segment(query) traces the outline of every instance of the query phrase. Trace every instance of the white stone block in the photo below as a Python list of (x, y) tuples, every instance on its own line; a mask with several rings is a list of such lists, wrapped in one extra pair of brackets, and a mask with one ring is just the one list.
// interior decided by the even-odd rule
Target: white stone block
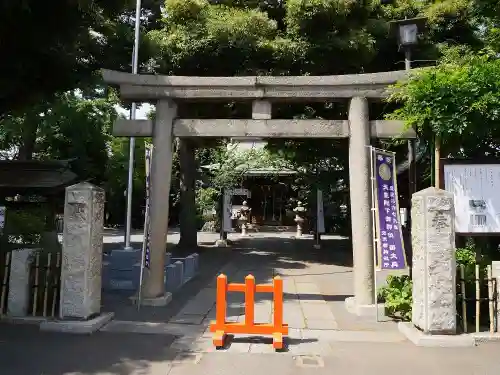
[(272, 117), (272, 105), (270, 101), (264, 100), (255, 100), (252, 104), (252, 119), (257, 120), (270, 120)]
[(192, 255), (194, 259), (195, 269), (195, 273), (198, 273), (199, 269), (199, 254), (197, 253), (193, 253)]
[(80, 183), (66, 188), (66, 194), (64, 216), (63, 250), (61, 276), (61, 293), (60, 314), (62, 318), (86, 320), (100, 313), (101, 303), (101, 283), (102, 261), (103, 229), (103, 216), (105, 195), (103, 189), (88, 183)]
[(32, 261), (32, 255), (39, 249), (19, 249), (11, 252), (11, 265), (9, 279), (9, 284), (8, 301), (7, 305), (8, 309), (8, 315), (14, 317), (21, 317), (27, 315), (28, 311), (30, 296), (30, 288), (29, 284), (30, 278), (30, 268)]
[(179, 284), (179, 288), (184, 282), (184, 265), (182, 261), (177, 261), (173, 264), (176, 266), (179, 277), (180, 282)]
[(412, 209), (411, 213), (412, 221), (413, 271), (413, 303), (412, 318), (413, 324), (427, 334), (455, 334), (457, 325), (456, 314), (456, 271), (455, 248), (454, 213), (453, 194), (436, 188), (431, 187), (414, 194), (412, 198)]

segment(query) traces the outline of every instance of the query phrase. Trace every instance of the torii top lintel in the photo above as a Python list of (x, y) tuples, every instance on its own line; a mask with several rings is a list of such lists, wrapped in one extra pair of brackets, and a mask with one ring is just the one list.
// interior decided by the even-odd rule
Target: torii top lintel
[(222, 77), (171, 76), (135, 74), (102, 69), (103, 78), (106, 83), (120, 85), (121, 98), (129, 100), (152, 101), (164, 98), (169, 98), (181, 100), (205, 99), (234, 100), (252, 100), (265, 99), (274, 101), (285, 100), (312, 100), (345, 99), (357, 96), (376, 99), (381, 99), (388, 96), (388, 87), (407, 78), (407, 71), (397, 71), (362, 74), (327, 76), (258, 76)]

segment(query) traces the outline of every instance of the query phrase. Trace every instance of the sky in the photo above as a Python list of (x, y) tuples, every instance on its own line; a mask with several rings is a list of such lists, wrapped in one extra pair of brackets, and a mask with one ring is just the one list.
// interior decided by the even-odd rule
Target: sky
[[(147, 115), (153, 107), (151, 104), (147, 103), (143, 103), (139, 104), (137, 109), (136, 112), (136, 119), (147, 119)], [(129, 116), (129, 110), (117, 105), (115, 108), (116, 109), (118, 113), (123, 114), (124, 116), (128, 118)]]

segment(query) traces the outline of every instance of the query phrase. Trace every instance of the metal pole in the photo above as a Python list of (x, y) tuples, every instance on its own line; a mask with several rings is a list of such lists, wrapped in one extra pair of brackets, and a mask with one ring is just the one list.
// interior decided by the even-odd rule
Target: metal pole
[[(416, 174), (415, 151), (416, 146), (414, 139), (408, 139), (408, 160), (409, 164), (408, 171), (408, 200), (406, 218), (406, 231), (408, 235), (407, 240), (409, 243), (405, 244), (412, 250), (411, 237), (411, 202), (412, 196), (416, 191)], [(407, 47), (405, 50), (405, 70), (407, 71), (411, 70), (411, 48)], [(412, 279), (412, 267), (409, 267), (409, 275)], [(411, 250), (409, 255), (411, 256), (412, 252)]]
[[(411, 202), (411, 198), (413, 194), (416, 190), (416, 176), (415, 153), (415, 140), (411, 139), (408, 142), (408, 161), (409, 165), (408, 172), (408, 193), (409, 197), (408, 208), (409, 209)], [(410, 48), (405, 48), (405, 70), (409, 71), (411, 68), (411, 52)], [(408, 211), (407, 216), (407, 220), (406, 222), (408, 228), (410, 224), (410, 215)]]
[[(135, 138), (131, 136), (129, 146), (129, 161), (128, 172), (127, 195), (126, 217), (125, 240), (125, 249), (131, 249), (130, 242), (131, 232), (132, 200), (133, 184), (134, 164), (135, 142)], [(139, 46), (140, 28), (141, 6), (141, 0), (136, 0), (135, 24), (134, 45), (132, 59), (132, 74), (138, 74), (138, 56)], [(134, 102), (131, 107), (130, 114), (130, 119), (135, 121), (136, 115), (136, 103)]]
[(377, 219), (375, 188), (375, 170), (374, 155), (374, 150), (373, 146), (367, 146), (370, 153), (370, 161), (371, 203), (372, 227), (372, 244), (373, 248), (374, 284), (374, 294), (375, 314), (376, 322), (379, 322), (378, 297), (377, 286), (377, 260), (379, 237), (378, 239), (377, 224)]

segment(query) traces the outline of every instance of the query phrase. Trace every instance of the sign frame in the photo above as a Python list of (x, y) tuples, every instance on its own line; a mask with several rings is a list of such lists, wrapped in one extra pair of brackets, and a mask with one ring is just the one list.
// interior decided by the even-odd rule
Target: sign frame
[[(440, 158), (439, 174), (440, 180), (439, 187), (440, 189), (445, 190), (445, 166), (470, 166), (491, 165), (500, 166), (500, 162), (498, 159), (488, 158)], [(496, 232), (463, 232), (455, 231), (455, 236), (478, 237), (500, 236), (500, 231)]]

